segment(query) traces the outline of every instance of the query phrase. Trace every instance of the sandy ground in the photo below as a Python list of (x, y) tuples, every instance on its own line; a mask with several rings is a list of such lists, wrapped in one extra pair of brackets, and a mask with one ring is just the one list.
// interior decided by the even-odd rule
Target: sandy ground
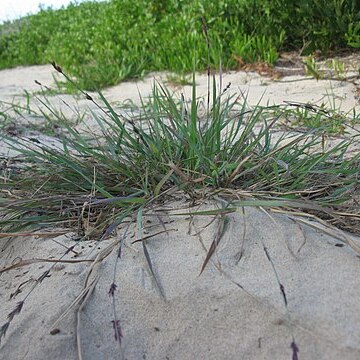
[[(56, 263), (38, 262), (0, 273), (0, 326), (6, 322), (6, 317), (26, 295), (44, 271), (51, 271), (26, 299), (20, 314), (16, 315), (1, 342), (0, 359), (69, 360), (79, 358), (79, 343), (83, 359), (253, 359), (295, 359), (290, 346), (294, 338), (299, 349), (298, 358), (306, 360), (355, 360), (360, 358), (360, 316), (359, 255), (344, 242), (344, 235), (331, 236), (278, 214), (269, 215), (253, 208), (227, 216), (226, 231), (210, 262), (200, 276), (200, 270), (219, 225), (218, 220), (209, 224), (211, 217), (197, 217), (192, 224), (187, 217), (160, 216), (169, 232), (155, 236), (146, 242), (157, 284), (151, 272), (140, 243), (131, 244), (136, 238), (134, 227), (119, 229), (113, 238), (100, 242), (76, 242), (70, 233), (53, 239), (33, 236), (0, 239), (1, 269), (27, 259), (37, 259), (88, 260), (92, 262), (60, 262)], [(337, 81), (318, 81), (296, 77), (288, 77), (275, 82), (253, 73), (232, 73), (223, 74), (223, 84), (232, 83), (230, 90), (247, 93), (249, 104), (281, 103), (285, 101), (312, 102), (319, 104), (331, 98), (345, 111), (360, 107), (356, 97), (356, 84)], [(39, 91), (34, 79), (51, 86), (53, 82), (52, 69), (49, 65), (0, 71), (0, 100), (24, 104), (23, 91)], [(153, 80), (165, 75), (157, 74), (137, 83), (124, 83), (103, 92), (111, 102), (121, 102), (130, 99), (138, 103), (140, 92), (144, 98), (150, 94)], [(95, 265), (89, 281), (96, 280), (96, 286), (81, 310), (77, 305), (69, 307), (81, 292), (94, 259), (105, 251), (108, 255)], [(155, 233), (163, 229), (157, 217), (149, 216), (148, 233)], [(86, 110), (89, 104), (86, 100), (63, 95), (67, 102)], [(118, 320), (122, 330), (121, 348), (115, 338), (113, 320)], [(199, 95), (206, 94), (207, 78), (200, 75), (197, 80)], [(187, 204), (183, 198), (168, 206), (175, 209)], [(277, 276), (284, 289), (288, 307), (284, 303)], [(66, 248), (74, 245), (78, 255), (71, 252), (64, 256)], [(120, 239), (124, 241), (121, 258), (117, 257)], [(108, 294), (112, 282), (117, 285), (113, 297)], [(356, 243), (360, 246), (360, 238), (346, 234)], [(190, 88), (181, 89), (173, 87), (174, 91), (188, 93)], [(204, 208), (212, 208), (217, 204), (205, 204)], [(2, 143), (2, 154), (9, 153)], [(244, 253), (239, 262), (239, 253), (243, 247)], [(68, 314), (61, 317), (68, 308)]]
[[(322, 80), (318, 81), (312, 78), (304, 76), (288, 76), (275, 81), (252, 72), (231, 72), (223, 72), (222, 79), (222, 90), (230, 83), (229, 94), (242, 94), (247, 97), (247, 102), (251, 105), (261, 104), (265, 105), (282, 104), (286, 101), (292, 101), (305, 103), (310, 102), (317, 105), (326, 104), (332, 106), (340, 107), (344, 112), (355, 108), (360, 111), (360, 102), (356, 99), (358, 86), (360, 86), (360, 80), (351, 82), (335, 80)], [(40, 92), (41, 88), (35, 81), (55, 89), (55, 79), (62, 80), (60, 75), (49, 65), (42, 66), (22, 67), (0, 71), (0, 100), (5, 101), (24, 101), (24, 91), (31, 92)], [(134, 82), (124, 82), (116, 86), (107, 89), (102, 92), (110, 102), (122, 102), (129, 100), (140, 104), (140, 95), (144, 99), (151, 94), (155, 82), (166, 83), (169, 74), (163, 73), (154, 73), (149, 75), (142, 80)], [(207, 95), (208, 79), (206, 74), (198, 74), (196, 78), (198, 96)], [(181, 87), (168, 82), (167, 86), (175, 92), (185, 94), (185, 99), (191, 96), (191, 86)], [(88, 101), (81, 98), (76, 103), (81, 107), (91, 106)], [(60, 96), (71, 104), (74, 100), (73, 96), (64, 95)], [(353, 71), (348, 76), (354, 76)], [(60, 100), (55, 98), (55, 102)]]

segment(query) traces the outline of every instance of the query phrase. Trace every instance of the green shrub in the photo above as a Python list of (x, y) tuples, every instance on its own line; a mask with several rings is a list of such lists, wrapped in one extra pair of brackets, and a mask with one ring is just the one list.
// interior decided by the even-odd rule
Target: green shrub
[[(156, 0), (114, 0), (105, 2), (88, 2), (73, 4), (59, 10), (43, 9), (36, 15), (26, 17), (18, 21), (0, 26), (0, 68), (19, 65), (40, 64), (55, 60), (79, 80), (80, 86), (90, 89), (114, 84), (124, 79), (142, 76), (146, 71), (169, 70), (181, 73), (192, 71), (195, 65), (197, 70), (205, 70), (209, 65), (218, 69), (220, 62), (226, 69), (237, 67), (236, 57), (246, 62), (266, 61), (272, 65), (277, 61), (279, 51), (302, 49), (304, 54), (310, 54), (316, 49), (324, 53), (348, 47), (360, 48), (360, 4), (354, 0), (321, 0), (317, 1), (303, 0), (295, 2), (287, 0), (232, 0), (211, 2), (206, 0)], [(205, 29), (210, 43), (210, 50), (204, 35)]]

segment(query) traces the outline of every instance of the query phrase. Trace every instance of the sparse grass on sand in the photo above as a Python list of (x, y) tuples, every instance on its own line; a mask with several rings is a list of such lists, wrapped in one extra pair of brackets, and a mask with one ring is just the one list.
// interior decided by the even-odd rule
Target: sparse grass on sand
[[(323, 145), (325, 128), (318, 127), (303, 133), (291, 132), (276, 135), (273, 131), (282, 115), (280, 106), (275, 114), (273, 109), (258, 106), (250, 109), (235, 96), (228, 96), (227, 89), (210, 77), (208, 95), (203, 101), (197, 98), (194, 74), (191, 99), (177, 98), (163, 85), (157, 83), (148, 104), (143, 103), (137, 110), (139, 115), (136, 119), (119, 114), (100, 92), (101, 104), (83, 90), (83, 95), (97, 106), (98, 111), (93, 113), (99, 131), (79, 131), (61, 116), (56, 117), (60, 128), (57, 147), (21, 136), (15, 137), (3, 133), (0, 138), (19, 154), (5, 164), (0, 173), (0, 236), (13, 236), (40, 230), (42, 234), (50, 233), (53, 227), (75, 230), (81, 239), (94, 238), (104, 240), (126, 219), (131, 218), (138, 226), (138, 233), (142, 234), (143, 215), (145, 211), (156, 212), (157, 207), (179, 196), (194, 204), (215, 200), (223, 204), (222, 208), (206, 211), (194, 211), (189, 214), (222, 216), (245, 206), (253, 206), (298, 216), (299, 221), (331, 233), (340, 228), (359, 234), (359, 175), (360, 153), (350, 154), (347, 149), (358, 140), (357, 136), (342, 141), (327, 151)], [(20, 312), (24, 302), (20, 302), (0, 329), (0, 338), (4, 336), (14, 316)], [(221, 239), (216, 236), (204, 263), (203, 270)], [(88, 293), (95, 284), (87, 281), (82, 299), (86, 301)], [(342, 239), (359, 253), (359, 248), (345, 235)], [(57, 64), (53, 64), (56, 70), (72, 81)], [(295, 355), (298, 351), (294, 338), (291, 345)], [(144, 240), (144, 254), (152, 271)], [(285, 292), (279, 281), (280, 287), (287, 307)], [(185, 214), (179, 208), (177, 214)]]

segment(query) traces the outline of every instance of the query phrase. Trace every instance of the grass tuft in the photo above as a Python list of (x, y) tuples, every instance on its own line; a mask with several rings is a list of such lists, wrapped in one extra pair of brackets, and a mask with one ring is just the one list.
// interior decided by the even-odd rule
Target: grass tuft
[[(143, 103), (136, 110), (141, 115), (137, 118), (118, 114), (100, 92), (101, 105), (88, 93), (82, 92), (88, 100), (96, 104), (98, 111), (92, 114), (100, 131), (83, 133), (62, 117), (63, 132), (59, 132), (58, 147), (42, 142), (35, 142), (25, 136), (2, 135), (3, 141), (18, 154), (17, 165), (0, 178), (1, 203), (0, 216), (1, 232), (18, 232), (28, 229), (43, 229), (56, 225), (77, 230), (80, 236), (87, 237), (107, 236), (125, 217), (169, 198), (174, 191), (181, 192), (190, 199), (208, 198), (236, 193), (251, 202), (251, 206), (261, 206), (297, 209), (320, 216), (336, 225), (349, 230), (359, 231), (359, 226), (353, 226), (358, 220), (359, 161), (360, 154), (351, 155), (348, 150), (358, 138), (345, 139), (327, 150), (323, 145), (323, 132), (315, 129), (301, 133), (292, 132), (278, 135), (276, 125), (287, 110), (277, 109), (278, 113), (274, 115), (273, 109), (258, 106), (249, 110), (246, 104), (218, 89), (214, 77), (206, 105), (197, 96), (194, 75), (192, 99), (176, 98), (163, 84), (155, 84), (148, 104)], [(69, 79), (60, 67), (54, 63), (55, 68)]]

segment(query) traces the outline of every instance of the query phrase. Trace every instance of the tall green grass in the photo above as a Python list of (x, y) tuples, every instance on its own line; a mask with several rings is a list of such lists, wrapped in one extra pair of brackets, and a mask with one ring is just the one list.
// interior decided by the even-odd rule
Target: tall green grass
[[(86, 2), (58, 10), (44, 9), (37, 15), (27, 17), (13, 24), (9, 23), (0, 26), (0, 68), (22, 65), (41, 64), (54, 60), (61, 64), (72, 75), (76, 77), (83, 88), (94, 89), (113, 84), (128, 78), (140, 77), (151, 70), (169, 70), (182, 73), (192, 71), (196, 54), (196, 70), (205, 70), (210, 62), (211, 67), (218, 68), (221, 60), (224, 68), (233, 69), (237, 67), (237, 57), (247, 62), (265, 61), (271, 64), (276, 62), (280, 50), (302, 50), (303, 55), (318, 50), (326, 53), (332, 50), (360, 47), (359, 36), (360, 6), (358, 1), (352, 0), (311, 1), (267, 0), (242, 1), (238, 0), (216, 1), (198, 0), (194, 1), (160, 0), (114, 0), (106, 2)], [(204, 22), (207, 24), (211, 49), (209, 58), (202, 31)]]

